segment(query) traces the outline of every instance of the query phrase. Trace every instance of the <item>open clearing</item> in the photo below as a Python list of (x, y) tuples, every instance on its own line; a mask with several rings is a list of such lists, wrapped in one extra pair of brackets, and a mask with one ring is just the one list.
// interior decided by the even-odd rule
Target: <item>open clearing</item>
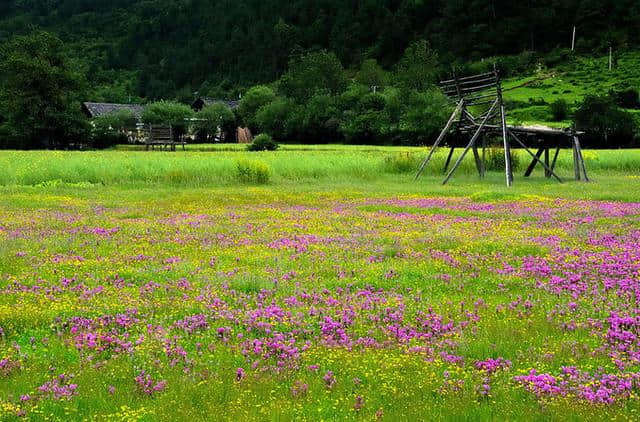
[[(366, 419), (402, 420), (429, 419), (473, 420), (554, 419), (636, 419), (640, 406), (640, 156), (637, 151), (584, 151), (593, 184), (545, 180), (539, 168), (530, 181), (516, 175), (514, 188), (507, 190), (499, 173), (477, 180), (470, 160), (448, 186), (442, 187), (436, 170), (414, 184), (411, 177), (425, 150), (358, 147), (290, 147), (275, 153), (248, 154), (223, 145), (218, 152), (199, 152), (196, 145), (185, 153), (97, 152), (0, 152), (0, 234), (0, 420), (59, 420)], [(238, 183), (238, 159), (267, 165), (268, 184)], [(570, 179), (570, 152), (562, 151), (558, 168)]]

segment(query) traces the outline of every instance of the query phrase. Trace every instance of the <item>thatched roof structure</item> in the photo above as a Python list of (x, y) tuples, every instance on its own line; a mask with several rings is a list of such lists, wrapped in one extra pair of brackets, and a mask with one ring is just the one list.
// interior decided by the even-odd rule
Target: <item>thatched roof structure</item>
[(123, 109), (127, 109), (131, 110), (136, 118), (140, 120), (142, 113), (144, 109), (144, 106), (139, 104), (123, 104), (107, 103), (103, 103), (83, 102), (82, 105), (82, 109), (87, 117), (92, 118), (98, 117), (107, 114), (115, 112)]
[(198, 111), (202, 110), (205, 107), (216, 103), (220, 103), (224, 104), (231, 109), (237, 108), (239, 104), (239, 100), (222, 100), (203, 97), (204, 98), (199, 98), (194, 101), (191, 106), (193, 110)]

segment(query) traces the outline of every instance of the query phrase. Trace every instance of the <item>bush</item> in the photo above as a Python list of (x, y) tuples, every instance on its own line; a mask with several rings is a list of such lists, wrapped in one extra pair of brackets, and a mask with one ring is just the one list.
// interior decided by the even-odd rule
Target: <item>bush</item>
[(279, 146), (272, 138), (272, 137), (266, 134), (260, 134), (255, 137), (253, 142), (247, 146), (247, 151), (273, 151), (278, 150)]
[(556, 121), (562, 121), (568, 118), (569, 112), (569, 106), (566, 100), (560, 99), (550, 104), (550, 108), (553, 120)]
[[(485, 163), (485, 170), (490, 171), (499, 171), (504, 172), (505, 168), (505, 155), (503, 147), (491, 147), (486, 150)], [(512, 171), (516, 171), (520, 166), (520, 158), (518, 154), (514, 153), (514, 150), (510, 150), (510, 154)]]
[(636, 109), (640, 107), (640, 96), (638, 90), (630, 87), (619, 92), (613, 92), (612, 95), (614, 98), (617, 105), (623, 108), (632, 109)]
[(399, 173), (397, 174), (415, 172), (418, 168), (420, 164), (420, 160), (414, 154), (408, 153), (399, 153), (397, 154), (389, 155), (384, 158), (384, 166), (385, 172), (392, 173)]
[(261, 161), (257, 161), (242, 159), (236, 161), (236, 179), (242, 183), (261, 184), (267, 184), (271, 177), (271, 171), (268, 165)]

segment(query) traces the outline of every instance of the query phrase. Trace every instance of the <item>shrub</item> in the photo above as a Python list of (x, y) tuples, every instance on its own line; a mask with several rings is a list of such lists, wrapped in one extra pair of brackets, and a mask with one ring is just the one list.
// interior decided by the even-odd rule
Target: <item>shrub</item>
[(389, 155), (384, 158), (384, 168), (386, 172), (391, 173), (407, 173), (414, 172), (418, 169), (420, 162), (418, 158), (414, 154), (408, 153), (399, 153), (397, 154)]
[(279, 146), (272, 138), (272, 137), (267, 134), (258, 134), (252, 143), (247, 145), (247, 151), (273, 151), (278, 150)]
[(569, 106), (566, 100), (560, 99), (550, 104), (550, 108), (553, 120), (556, 121), (562, 121), (568, 118), (569, 112)]
[(629, 88), (616, 92), (612, 93), (613, 96), (617, 105), (624, 108), (631, 109), (635, 109), (640, 107), (640, 96), (638, 90), (634, 88), (630, 87)]
[(268, 165), (261, 161), (248, 160), (244, 159), (236, 160), (236, 177), (239, 182), (243, 183), (260, 184), (264, 184), (268, 183), (271, 177), (271, 171)]
[[(503, 147), (491, 147), (486, 150), (485, 163), (485, 170), (490, 171), (500, 171), (504, 172), (505, 168), (505, 155)], [(514, 150), (510, 150), (510, 154), (512, 171), (516, 171), (520, 166), (520, 158), (518, 154), (514, 153)]]

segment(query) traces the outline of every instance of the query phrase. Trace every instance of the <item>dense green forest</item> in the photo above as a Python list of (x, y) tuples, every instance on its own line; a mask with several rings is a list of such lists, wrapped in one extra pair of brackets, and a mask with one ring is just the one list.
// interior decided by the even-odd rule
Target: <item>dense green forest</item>
[[(219, 127), (224, 137), (234, 133), (237, 124), (271, 136), (278, 142), (315, 143), (337, 142), (397, 145), (423, 145), (432, 141), (450, 114), (450, 105), (435, 83), (454, 69), (460, 75), (492, 71), (495, 65), (503, 78), (510, 123), (554, 124), (562, 127), (575, 126), (588, 132), (587, 145), (602, 147), (636, 147), (640, 139), (640, 53), (640, 3), (636, 0), (530, 0), (513, 3), (500, 0), (374, 0), (351, 2), (332, 0), (238, 0), (18, 0), (0, 3), (0, 148), (103, 148), (123, 141), (124, 131), (136, 119), (126, 113), (94, 119), (91, 126), (80, 112), (81, 101), (142, 102), (149, 104), (140, 119), (146, 124), (172, 124), (174, 137), (190, 132), (201, 142), (214, 140)], [(202, 127), (185, 127), (195, 114), (188, 105), (197, 97), (242, 98), (235, 111), (216, 103), (197, 114)], [(576, 29), (575, 52), (569, 51), (574, 25)], [(614, 50), (612, 69), (608, 70), (608, 49)]]
[(324, 49), (334, 52), (346, 69), (357, 69), (365, 59), (375, 59), (385, 69), (391, 69), (412, 42), (425, 38), (437, 53), (445, 70), (455, 63), (468, 63), (492, 56), (517, 54), (527, 51), (547, 52), (570, 46), (573, 25), (577, 27), (576, 50), (582, 53), (601, 53), (611, 45), (617, 50), (636, 47), (640, 44), (640, 2), (633, 0), (369, 0), (358, 1), (320, 0), (9, 0), (0, 2), (0, 42), (38, 28), (52, 32), (60, 37), (79, 66), (85, 67), (94, 100), (126, 101), (130, 96), (151, 99), (167, 98), (190, 99), (196, 92), (202, 95), (234, 97), (256, 83), (270, 82), (278, 78), (286, 68), (289, 59), (306, 51)]

